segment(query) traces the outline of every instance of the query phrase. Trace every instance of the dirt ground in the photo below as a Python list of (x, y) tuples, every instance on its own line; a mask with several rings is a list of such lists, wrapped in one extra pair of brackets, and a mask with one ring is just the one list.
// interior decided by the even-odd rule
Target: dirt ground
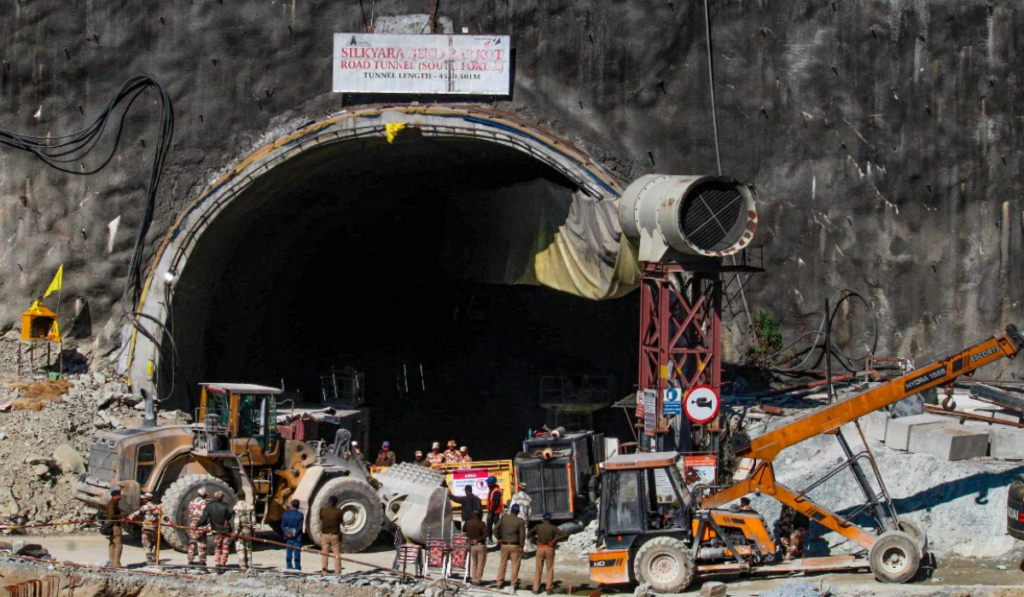
[[(938, 560), (934, 570), (925, 570), (915, 582), (905, 585), (886, 585), (876, 582), (870, 573), (839, 573), (771, 578), (726, 576), (706, 579), (728, 583), (729, 595), (758, 595), (798, 579), (817, 587), (830, 587), (833, 595), (991, 595), (999, 597), (1024, 597), (1024, 572), (1020, 571), (1021, 553), (1011, 557), (987, 560), (955, 559)], [(90, 565), (101, 564), (106, 558), (106, 539), (96, 534), (35, 537), (30, 540), (46, 547), (56, 559)], [(565, 549), (559, 553), (556, 568), (557, 585), (556, 592), (560, 594), (591, 594), (598, 590), (603, 594), (633, 594), (633, 587), (596, 587), (589, 581), (586, 560)], [(394, 553), (389, 545), (381, 541), (365, 553), (350, 555), (351, 559), (378, 566), (391, 566)], [(284, 566), (284, 551), (273, 546), (257, 545), (255, 549), (255, 563), (260, 568), (278, 568)], [(142, 549), (134, 539), (127, 536), (122, 562), (130, 567), (139, 567), (144, 560)], [(524, 560), (520, 574), (520, 594), (529, 595), (534, 569), (534, 559), (530, 556)], [(161, 560), (169, 569), (186, 564), (184, 555), (170, 550), (161, 552)], [(301, 556), (303, 573), (316, 574), (320, 568), (319, 556), (305, 553)], [(499, 555), (493, 550), (489, 553), (484, 581), (494, 581)], [(369, 570), (369, 566), (346, 562), (342, 567), (345, 573)], [(698, 580), (686, 594), (699, 594), (701, 584)], [(234, 564), (236, 560), (233, 553), (230, 562)]]

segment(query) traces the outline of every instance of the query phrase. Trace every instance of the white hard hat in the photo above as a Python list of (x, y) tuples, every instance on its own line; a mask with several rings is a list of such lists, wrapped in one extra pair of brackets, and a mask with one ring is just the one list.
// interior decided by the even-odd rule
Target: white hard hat
[(352, 441), (351, 444), (352, 446), (356, 446), (357, 447), (359, 445), (357, 441)]
[(207, 491), (205, 487), (200, 487), (197, 492), (198, 496), (202, 497), (206, 497), (207, 495)]

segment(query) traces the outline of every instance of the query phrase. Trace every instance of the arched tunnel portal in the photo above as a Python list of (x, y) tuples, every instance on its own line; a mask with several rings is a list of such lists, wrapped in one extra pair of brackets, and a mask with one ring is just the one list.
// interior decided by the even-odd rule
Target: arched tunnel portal
[[(507, 114), (478, 107), (381, 107), (340, 114), (305, 126), (254, 152), (221, 178), (187, 208), (158, 250), (139, 308), (159, 348), (141, 334), (131, 333), (124, 363), (135, 388), (148, 388), (171, 406), (195, 411), (200, 381), (282, 384), (315, 400), (320, 392), (320, 376), (331, 367), (351, 366), (365, 372), (372, 441), (390, 440), (402, 458), (448, 437), (469, 445), (477, 458), (508, 457), (527, 430), (545, 422), (537, 391), (542, 375), (611, 374), (616, 398), (632, 389), (636, 372), (637, 302), (631, 286), (632, 254), (586, 236), (593, 230), (618, 238), (614, 206), (620, 190), (616, 180), (571, 145)], [(597, 419), (628, 434), (622, 413), (607, 411)]]

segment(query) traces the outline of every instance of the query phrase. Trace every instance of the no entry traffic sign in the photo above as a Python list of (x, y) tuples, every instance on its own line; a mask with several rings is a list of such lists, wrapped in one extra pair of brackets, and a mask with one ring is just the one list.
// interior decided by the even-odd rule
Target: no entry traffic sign
[(709, 386), (701, 385), (693, 388), (686, 396), (684, 403), (684, 411), (688, 419), (695, 423), (702, 424), (710, 422), (719, 413), (720, 403), (720, 399), (718, 394), (714, 389)]

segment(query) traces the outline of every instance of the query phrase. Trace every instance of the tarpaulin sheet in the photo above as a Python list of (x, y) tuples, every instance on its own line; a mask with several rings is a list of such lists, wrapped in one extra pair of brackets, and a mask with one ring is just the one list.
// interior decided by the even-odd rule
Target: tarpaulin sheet
[(640, 273), (635, 250), (622, 235), (617, 214), (617, 199), (596, 199), (547, 180), (538, 179), (492, 190), (470, 192), (453, 198), (448, 204), (444, 257), (446, 269), (455, 276), (480, 282), (502, 284), (540, 284), (581, 297), (598, 300), (623, 296), (638, 286)]

